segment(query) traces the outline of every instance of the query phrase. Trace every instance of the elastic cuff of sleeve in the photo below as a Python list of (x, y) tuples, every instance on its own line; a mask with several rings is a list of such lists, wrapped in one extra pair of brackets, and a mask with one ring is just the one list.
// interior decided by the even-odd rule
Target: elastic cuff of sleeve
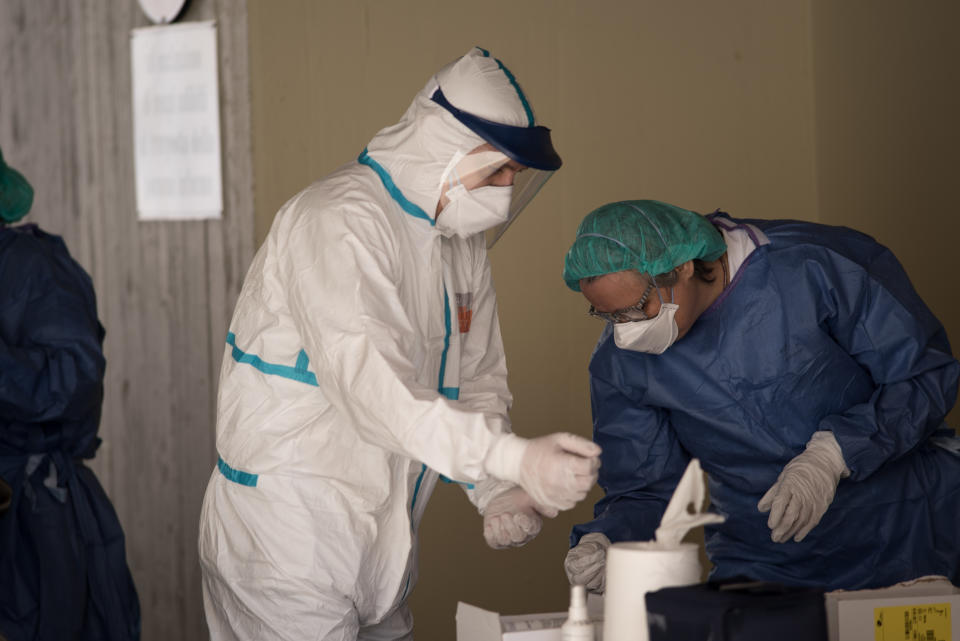
[(491, 476), (476, 485), (474, 490), (468, 491), (468, 496), (472, 491), (474, 494), (473, 501), (478, 511), (481, 516), (485, 515), (486, 509), (492, 499), (514, 487), (519, 487), (516, 483), (494, 478)]
[(528, 444), (527, 440), (510, 433), (504, 433), (499, 436), (490, 449), (484, 461), (484, 468), (487, 473), (497, 478), (519, 484), (522, 459)]
[(814, 433), (807, 445), (807, 448), (812, 448), (820, 451), (824, 453), (840, 478), (846, 478), (850, 476), (851, 472), (845, 463), (841, 449), (832, 431), (822, 430)]
[(605, 549), (611, 545), (611, 542), (605, 534), (601, 532), (590, 532), (581, 537), (578, 544), (588, 542), (597, 542)]

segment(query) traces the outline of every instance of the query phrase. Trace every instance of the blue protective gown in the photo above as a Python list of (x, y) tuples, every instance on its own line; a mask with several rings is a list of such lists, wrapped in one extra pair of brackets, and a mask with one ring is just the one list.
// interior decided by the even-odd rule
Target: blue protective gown
[[(697, 457), (708, 475), (712, 508), (727, 517), (724, 523), (706, 528), (706, 552), (714, 565), (711, 580), (745, 577), (788, 584), (850, 589), (878, 587), (924, 575), (940, 574), (960, 583), (960, 456), (933, 444), (931, 435), (958, 443), (942, 422), (956, 400), (960, 365), (952, 355), (944, 329), (918, 296), (893, 253), (866, 235), (847, 229), (794, 221), (752, 221), (771, 241), (753, 251), (719, 299), (697, 320), (687, 335), (659, 356), (620, 350), (607, 326), (590, 361), (594, 438), (603, 448), (599, 482), (607, 495), (595, 505), (595, 520), (573, 528), (572, 545), (586, 532), (601, 531), (613, 541), (651, 539), (668, 501), (690, 458)], [(816, 430), (833, 431), (852, 476), (840, 481), (833, 504), (803, 542), (774, 543), (758, 502), (787, 463), (800, 452)]]
[(91, 470), (81, 462), (93, 457), (99, 443), (97, 432), (100, 418), (105, 362), (101, 348), (104, 331), (98, 320), (93, 288), (89, 276), (70, 256), (62, 240), (31, 225), (0, 228), (0, 475), (13, 489), (12, 505), (0, 518), (0, 636), (10, 641), (58, 640), (127, 640), (140, 638), (139, 603), (125, 557), (123, 532), (112, 506)]

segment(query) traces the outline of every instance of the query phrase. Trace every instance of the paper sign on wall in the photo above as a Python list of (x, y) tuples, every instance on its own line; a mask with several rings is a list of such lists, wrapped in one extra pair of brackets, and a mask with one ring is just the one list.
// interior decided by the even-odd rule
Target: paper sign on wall
[(208, 21), (134, 29), (131, 36), (132, 85), (137, 212), (141, 220), (201, 219), (220, 218), (222, 210), (222, 189), (216, 32), (214, 22)]

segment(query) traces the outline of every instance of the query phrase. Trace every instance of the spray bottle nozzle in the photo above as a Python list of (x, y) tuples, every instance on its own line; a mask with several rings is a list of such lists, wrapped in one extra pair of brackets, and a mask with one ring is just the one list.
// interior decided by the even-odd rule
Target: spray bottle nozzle
[(561, 636), (564, 641), (592, 641), (594, 637), (594, 629), (593, 624), (588, 615), (585, 586), (572, 584), (568, 617), (561, 629)]
[(571, 588), (570, 602), (568, 614), (568, 620), (573, 621), (585, 621), (589, 618), (587, 613), (586, 596), (585, 586), (581, 585), (573, 585)]

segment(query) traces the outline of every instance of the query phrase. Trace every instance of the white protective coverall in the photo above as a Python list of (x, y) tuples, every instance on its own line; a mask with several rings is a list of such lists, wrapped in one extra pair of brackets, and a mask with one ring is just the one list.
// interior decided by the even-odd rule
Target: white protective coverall
[(484, 460), (498, 442), (511, 440), (508, 413), (511, 399), (489, 263), (482, 232), (464, 238), (434, 225), (442, 177), (455, 158), (485, 142), (429, 98), (440, 83), (450, 102), (487, 119), (524, 126), (530, 111), (513, 79), (477, 48), (433, 76), (397, 125), (379, 131), (361, 157), (301, 191), (282, 207), (249, 270), (232, 319), (220, 377), (216, 444), (220, 459), (207, 488), (201, 516), (200, 547), (206, 616), (212, 639), (410, 639), (413, 624), (405, 600), (416, 580), (416, 531), (439, 474), (464, 484), (469, 498), (482, 511), (489, 500), (514, 484), (493, 478)]

